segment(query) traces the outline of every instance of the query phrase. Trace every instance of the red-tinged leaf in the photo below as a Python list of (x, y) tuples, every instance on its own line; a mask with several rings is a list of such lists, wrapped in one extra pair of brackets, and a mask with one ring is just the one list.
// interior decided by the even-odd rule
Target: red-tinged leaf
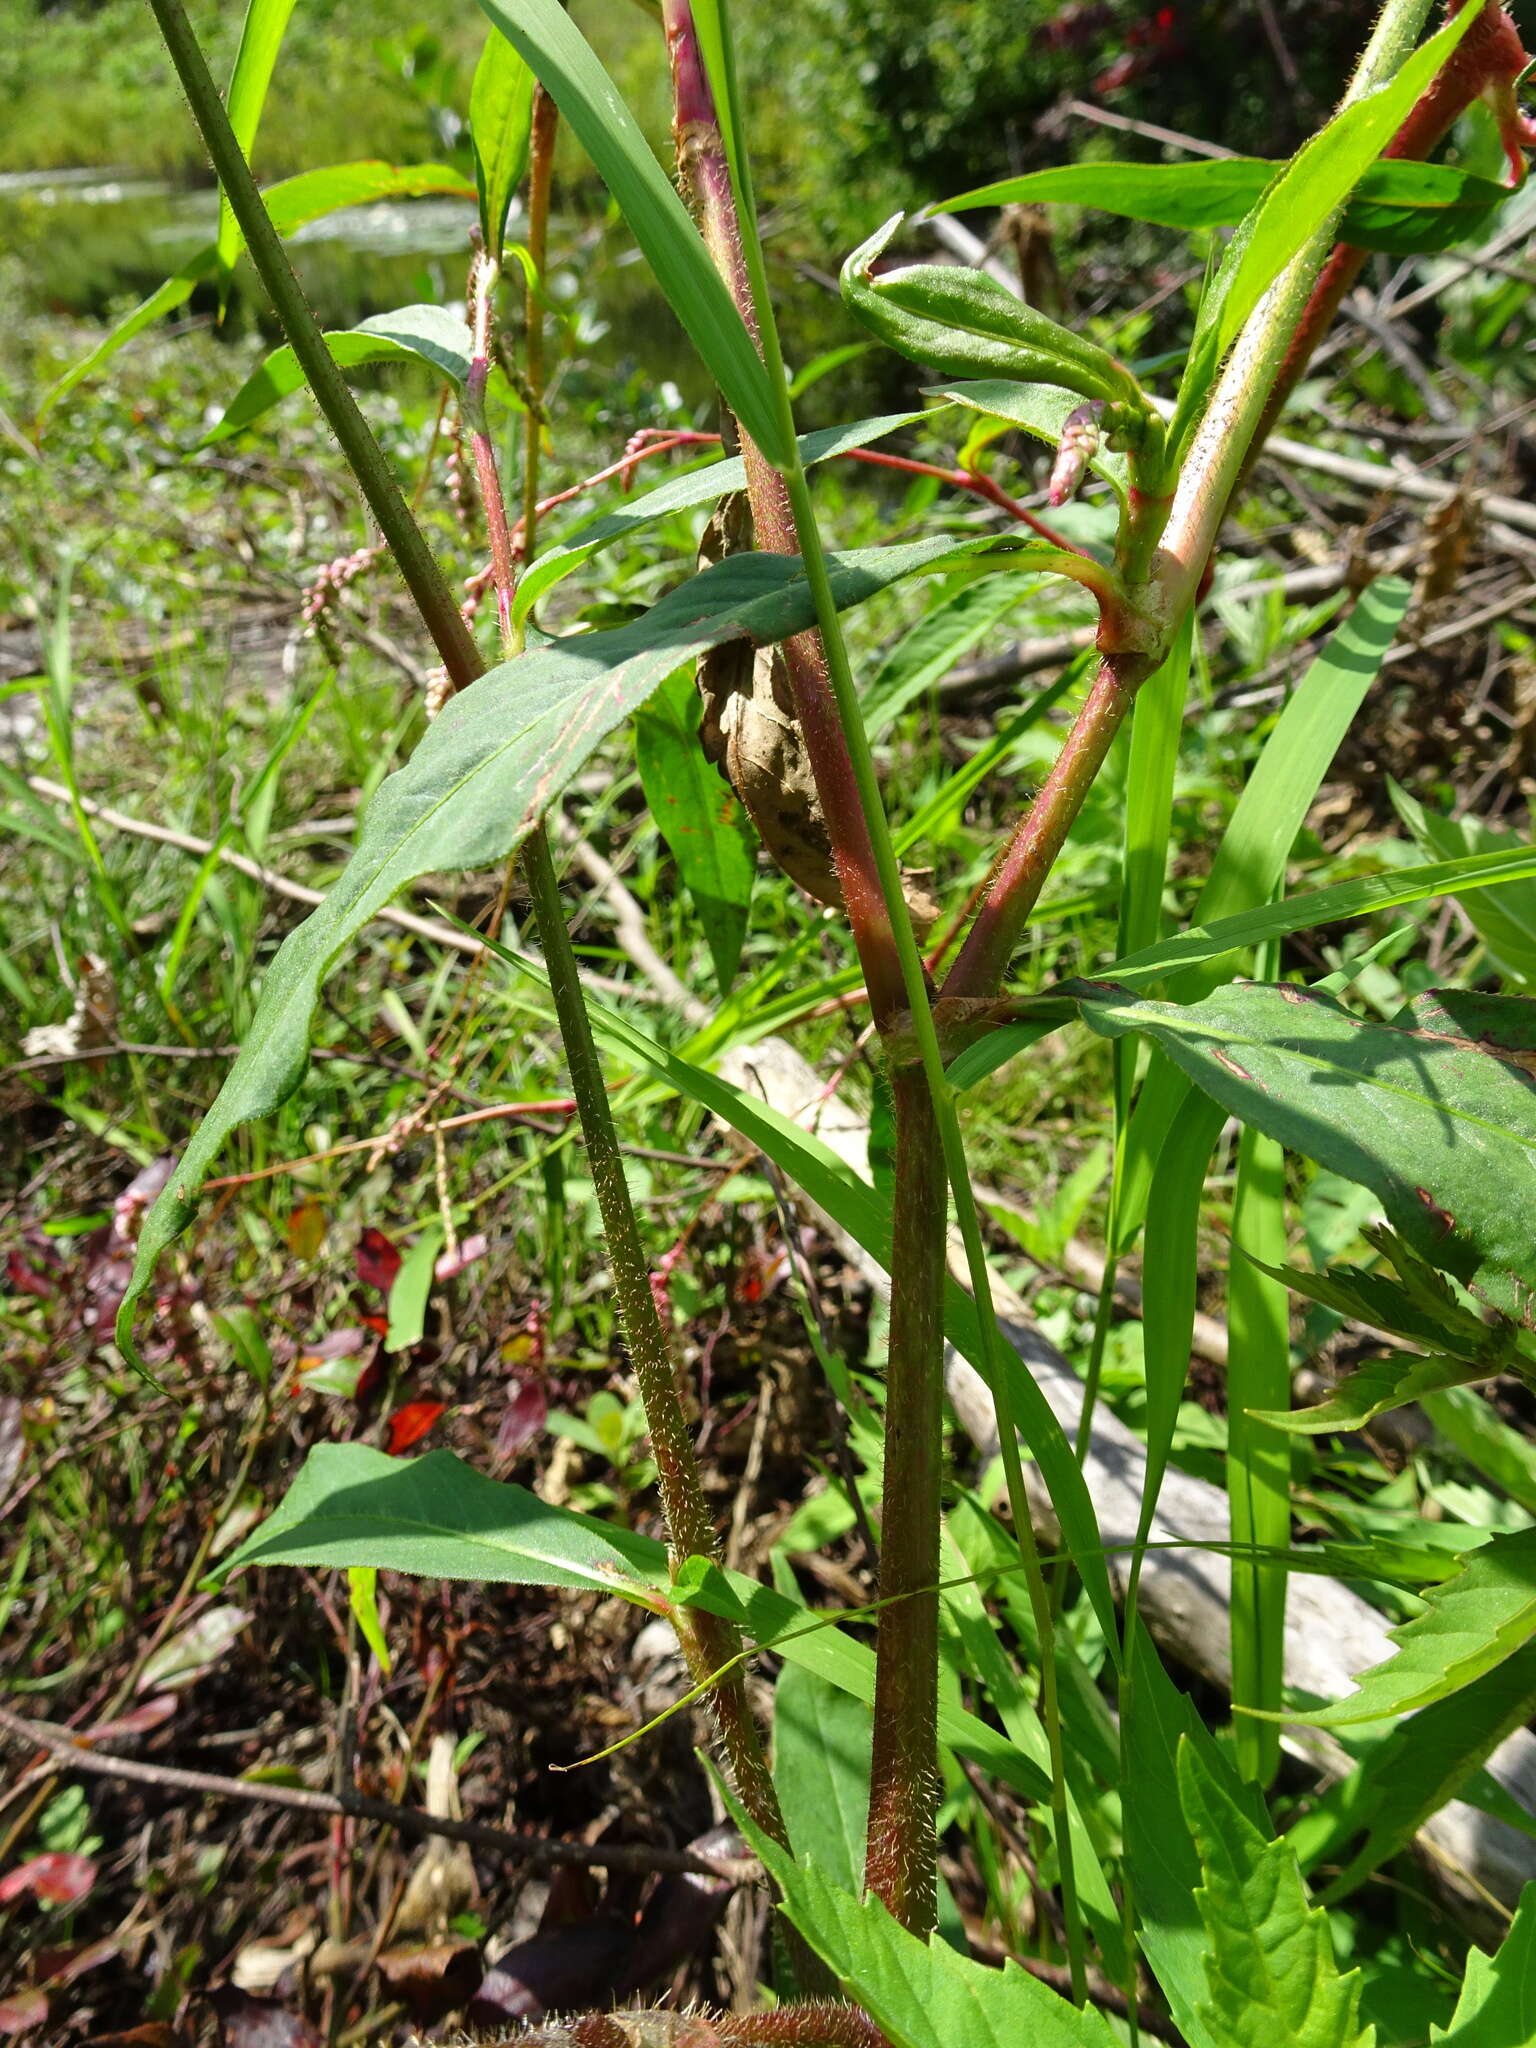
[(30, 1264), (19, 1250), (14, 1247), (7, 1252), (7, 1271), (8, 1287), (11, 1292), (49, 1299), (56, 1291), (53, 1281)]
[(150, 1732), (174, 1716), (180, 1703), (171, 1694), (162, 1694), (121, 1715), (100, 1723), (93, 1724), (84, 1732), (86, 1739), (96, 1742), (131, 1735), (139, 1735)]
[(547, 1420), (548, 1404), (546, 1388), (540, 1379), (524, 1378), (516, 1381), (499, 1427), (493, 1453), (493, 1464), (499, 1466), (512, 1460), (543, 1431)]
[(221, 2025), (222, 2048), (322, 2048), (322, 2037), (302, 2015), (275, 2001), (258, 1998), (226, 1985), (209, 1994)]
[(488, 1250), (488, 1238), (482, 1233), (477, 1233), (459, 1241), (454, 1251), (445, 1251), (436, 1259), (434, 1267), (434, 1280), (442, 1282), (455, 1277), (470, 1265), (484, 1257)]
[(356, 1253), (356, 1270), (359, 1281), (387, 1295), (399, 1270), (403, 1255), (380, 1230), (369, 1226), (364, 1232)]
[(66, 1984), (118, 1957), (121, 1945), (117, 1937), (109, 1936), (95, 1942), (74, 1944), (62, 1948), (38, 1951), (35, 1963), (36, 1974), (42, 1983)]
[(41, 1902), (60, 1906), (77, 1904), (91, 1891), (100, 1867), (91, 1857), (76, 1853), (50, 1852), (34, 1857), (0, 1877), (0, 1903), (9, 1903), (29, 1892)]
[(384, 1383), (385, 1372), (382, 1347), (376, 1346), (358, 1381), (353, 1398), (360, 1409), (364, 1409), (369, 1405)]
[(383, 1315), (365, 1315), (360, 1320), (365, 1327), (380, 1337), (386, 1336), (388, 1329), (388, 1318)]
[(320, 1202), (308, 1200), (295, 1207), (288, 1218), (286, 1233), (289, 1249), (296, 1258), (309, 1261), (318, 1253), (324, 1240), (327, 1226), (326, 1212)]
[(445, 1411), (445, 1403), (430, 1401), (420, 1401), (407, 1404), (394, 1412), (389, 1418), (387, 1448), (390, 1454), (398, 1456), (425, 1436)]
[(0, 2035), (17, 2036), (45, 2023), (50, 2015), (47, 1997), (41, 1990), (21, 1990), (10, 1996), (0, 1999)]
[(309, 1361), (319, 1362), (347, 1357), (361, 1350), (368, 1340), (368, 1333), (364, 1328), (354, 1325), (332, 1330), (321, 1338), (304, 1346), (299, 1363), (300, 1371), (309, 1370)]

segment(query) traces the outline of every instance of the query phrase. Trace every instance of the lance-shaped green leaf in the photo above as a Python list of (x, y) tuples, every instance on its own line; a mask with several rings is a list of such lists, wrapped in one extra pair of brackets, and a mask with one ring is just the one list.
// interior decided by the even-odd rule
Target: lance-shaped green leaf
[(859, 319), (887, 344), (911, 360), (957, 378), (1001, 378), (1062, 386), (1087, 398), (1122, 399), (1143, 408), (1147, 403), (1133, 377), (1104, 350), (1030, 307), (986, 273), (959, 266), (913, 266), (877, 273), (875, 266), (903, 220), (898, 213), (847, 258), (841, 274), (842, 297)]
[[(246, 1541), (222, 1569), (288, 1564), (341, 1569), (393, 1569), (438, 1579), (596, 1588), (655, 1609), (662, 1594), (685, 1596), (689, 1579), (711, 1578), (725, 1595), (711, 1610), (726, 1612), (758, 1643), (868, 1705), (874, 1697), (874, 1656), (871, 1648), (798, 1601), (738, 1573), (724, 1573), (701, 1558), (685, 1560), (676, 1583), (662, 1542), (547, 1503), (514, 1484), (489, 1480), (446, 1450), (415, 1459), (393, 1457), (362, 1444), (320, 1445), (311, 1451), (282, 1504)], [(951, 1700), (939, 1709), (940, 1739), (1031, 1800), (1048, 1796), (1049, 1780), (996, 1730)]]
[(617, 202), (662, 291), (739, 422), (771, 462), (787, 461), (790, 455), (775, 398), (756, 347), (680, 198), (605, 70), (558, 0), (479, 0), (483, 11), (541, 80)]
[(1221, 361), (1263, 296), (1312, 238), (1327, 228), (1373, 160), (1379, 156), (1477, 16), (1464, 7), (1402, 65), (1392, 81), (1348, 105), (1302, 147), (1267, 188), (1260, 202), (1241, 222), (1216, 273), (1203, 295), (1169, 437), (1170, 447), (1181, 451), (1202, 413)]
[(379, 160), (357, 160), (300, 173), (264, 188), (261, 196), (272, 224), (285, 237), (311, 222), (349, 207), (435, 195), (470, 198), (475, 190), (460, 171), (442, 164), (395, 165)]
[[(521, 579), (514, 600), (514, 619), (524, 621), (549, 589), (602, 550), (672, 514), (745, 488), (747, 475), (741, 456), (713, 462), (677, 475), (622, 508), (579, 526), (568, 538), (543, 552)], [(797, 444), (806, 467), (878, 441), (929, 414), (923, 410), (864, 420), (799, 436)]]
[(872, 1743), (872, 1716), (864, 1704), (802, 1667), (790, 1665), (783, 1671), (774, 1688), (773, 1773), (791, 1843), (799, 1859), (813, 1863), (844, 1889), (855, 1893), (861, 1886), (869, 1799), (868, 1785)]
[[(1296, 1434), (1318, 1434), (1358, 1430), (1375, 1417), (1451, 1387), (1469, 1384), (1492, 1377), (1494, 1368), (1458, 1359), (1395, 1353), (1348, 1374), (1323, 1403), (1297, 1410), (1249, 1409), (1249, 1414), (1256, 1420)], [(1274, 1269), (1280, 1277), (1290, 1279), (1287, 1269)]]
[(756, 863), (754, 838), (733, 790), (705, 756), (699, 734), (702, 705), (692, 678), (684, 673), (669, 679), (636, 714), (636, 756), (646, 803), (700, 918), (722, 997), (728, 992), (739, 962), (746, 929)]
[[(396, 166), (372, 159), (303, 172), (266, 188), (261, 196), (276, 229), (285, 236), (314, 220), (341, 209), (385, 199), (440, 194), (471, 197), (474, 188), (452, 167), (431, 164)], [(58, 380), (43, 397), (35, 417), (38, 432), (58, 403), (147, 327), (186, 303), (199, 283), (213, 276), (219, 268), (218, 246), (209, 243), (120, 321), (97, 345)]]
[(754, 1826), (732, 1799), (732, 1810), (779, 1888), (782, 1910), (837, 1977), (844, 1993), (864, 2009), (896, 2048), (1078, 2048), (1112, 2048), (1118, 2038), (1106, 2018), (1092, 2008), (1079, 2009), (1023, 1971), (1010, 1957), (1001, 1971), (963, 1956), (940, 1939), (924, 1942), (905, 1930), (878, 1900), (858, 1898), (836, 1886), (815, 1864), (798, 1861)]
[(1311, 1711), (1291, 1710), (1285, 1718), (1327, 1727), (1350, 1726), (1411, 1712), (1448, 1697), (1500, 1664), (1536, 1636), (1536, 1529), (1494, 1536), (1488, 1544), (1470, 1554), (1459, 1574), (1428, 1592), (1422, 1613), (1388, 1632), (1398, 1647), (1393, 1656), (1362, 1675), (1356, 1692), (1331, 1706)]
[[(333, 359), (344, 367), (394, 360), (419, 360), (460, 385), (467, 376), (472, 346), (470, 331), (459, 310), (431, 304), (418, 304), (368, 318), (352, 329), (330, 332), (323, 337)], [(305, 384), (304, 373), (291, 347), (284, 346), (271, 353), (235, 395), (219, 422), (204, 436), (199, 446), (210, 446), (239, 432)]]
[(615, 1591), (631, 1590), (637, 1582), (627, 1558), (601, 1535), (597, 1527), (519, 1487), (491, 1480), (443, 1449), (415, 1459), (396, 1458), (368, 1446), (323, 1444), (314, 1447), (280, 1505), (228, 1560), (227, 1571), (274, 1564), (393, 1570), (427, 1577)]
[(1205, 1966), (1210, 1993), (1200, 2015), (1222, 2048), (1274, 2048), (1278, 2040), (1293, 2048), (1374, 2048), (1375, 2029), (1358, 2024), (1359, 1973), (1339, 1976), (1325, 1914), (1311, 1902), (1292, 1847), (1285, 1840), (1267, 1840), (1186, 1737), (1180, 1739), (1178, 1762), (1180, 1803), (1199, 1855), (1202, 1883), (1194, 1895), (1206, 1928)]
[[(1305, 1834), (1296, 1847), (1311, 1868), (1321, 1861), (1345, 1864), (1323, 1894), (1325, 1904), (1344, 1898), (1381, 1865), (1407, 1846), (1419, 1829), (1449, 1801), (1459, 1796), (1470, 1778), (1508, 1735), (1525, 1724), (1536, 1704), (1536, 1644), (1529, 1643), (1449, 1699), (1436, 1702), (1398, 1723), (1351, 1775), (1329, 1789), (1304, 1820)], [(1363, 1828), (1365, 1837), (1351, 1856), (1343, 1852)]]
[(488, 35), (476, 67), (470, 96), (470, 127), (474, 153), (482, 235), (486, 252), (500, 265), (508, 208), (528, 168), (533, 99), (537, 81), (530, 68), (506, 38), (493, 29)]
[(1189, 1078), (1233, 1115), (1379, 1195), (1393, 1227), (1421, 1257), (1464, 1282), (1493, 1307), (1525, 1318), (1536, 1288), (1536, 1248), (1528, 1223), (1536, 1170), (1536, 1002), (1445, 991), (1417, 999), (1404, 1019), (1391, 1025), (1356, 1016), (1328, 995), (1288, 985), (1235, 984), (1196, 1004), (1181, 1006), (1138, 997), (1107, 983), (1069, 984), (1086, 1023), (1105, 1036), (1145, 1031)]
[[(429, 871), (487, 866), (511, 853), (602, 740), (675, 669), (733, 636), (769, 645), (811, 626), (816, 610), (797, 558), (750, 553), (729, 558), (678, 587), (642, 617), (614, 631), (559, 640), (501, 665), (450, 700), (405, 766), (383, 783), (368, 809), (353, 857), (320, 906), (285, 942), (267, 973), (256, 1017), (219, 1095), (143, 1225), (133, 1277), (118, 1318), (118, 1341), (131, 1357), (133, 1313), (161, 1252), (187, 1223), (213, 1158), (234, 1128), (273, 1111), (297, 1087), (306, 1063), (310, 1022), (321, 982), (352, 935), (404, 885)], [(996, 543), (937, 540), (831, 557), (831, 583), (839, 606), (853, 605), (909, 575), (989, 554)]]
[(1431, 2026), (1431, 2041), (1435, 2048), (1526, 2048), (1536, 2036), (1536, 1885), (1525, 1886), (1515, 1918), (1498, 1950), (1491, 1956), (1475, 1948), (1470, 1951), (1460, 1997), (1449, 2029)]
[[(1469, 895), (1463, 907), (1495, 964), (1505, 974), (1528, 987), (1536, 986), (1536, 881), (1506, 885)], [(1516, 855), (1529, 847), (1529, 839), (1492, 826), (1471, 814), (1453, 818), (1431, 812), (1389, 777), (1388, 790), (1397, 813), (1426, 857), (1443, 860), (1501, 851)]]
[[(295, 0), (249, 0), (227, 98), (227, 111), (236, 142), (245, 158), (250, 158), (276, 60)], [(241, 236), (226, 194), (221, 194), (220, 221), (217, 240), (218, 266), (227, 272), (241, 247)]]
[(1183, 933), (1111, 963), (1104, 974), (1125, 986), (1144, 987), (1183, 969), (1201, 967), (1220, 956), (1321, 925), (1361, 918), (1440, 895), (1468, 893), (1536, 876), (1536, 849), (1519, 845), (1513, 849), (1401, 869), (1297, 893), (1282, 900), (1186, 929)]
[[(1014, 204), (1068, 203), (1176, 229), (1234, 226), (1255, 206), (1284, 165), (1247, 156), (1156, 164), (1094, 162), (1051, 168), (993, 182), (925, 210), (931, 214)], [(1401, 254), (1441, 250), (1484, 228), (1510, 192), (1506, 187), (1449, 165), (1383, 159), (1368, 166), (1346, 207), (1339, 235), (1355, 247)]]

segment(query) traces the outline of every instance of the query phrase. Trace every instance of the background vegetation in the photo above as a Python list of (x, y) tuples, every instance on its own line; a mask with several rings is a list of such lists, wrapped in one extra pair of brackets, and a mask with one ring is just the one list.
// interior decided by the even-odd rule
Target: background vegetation
[[(130, 1758), (420, 1805), (437, 1736), (470, 1819), (663, 1850), (701, 1841), (720, 1817), (682, 1721), (573, 1777), (550, 1775), (632, 1730), (680, 1689), (627, 1610), (593, 1595), (381, 1581), (378, 1658), (337, 1574), (248, 1573), (220, 1593), (205, 1576), (270, 1509), (314, 1443), (433, 1444), (640, 1532), (656, 1526), (650, 1467), (547, 999), (504, 974), (466, 978), (453, 924), (490, 910), (495, 879), (446, 873), (412, 899), (432, 933), (375, 922), (327, 990), (313, 1069), (277, 1119), (238, 1134), (197, 1232), (166, 1267), (156, 1390), (131, 1376), (109, 1340), (128, 1265), (116, 1204), (183, 1147), (250, 1023), (264, 968), (304, 905), (346, 858), (367, 800), (420, 736), (429, 652), (386, 567), (365, 567), (312, 627), (305, 610), (319, 570), (372, 542), (355, 493), (304, 393), (229, 441), (200, 440), (277, 337), (244, 266), (225, 309), (209, 285), (38, 419), (54, 382), (212, 231), (217, 207), (179, 94), (140, 0), (48, 8), (0, 0), (0, 1052), (7, 1291), (0, 1299), (0, 1668), (11, 1707), (60, 1726), (122, 1725)], [(1481, 257), (1373, 258), (1364, 299), (1281, 428), (1343, 463), (1261, 462), (1203, 621), (1171, 815), (1170, 912), (1185, 913), (1286, 695), (1372, 572), (1413, 584), (1408, 621), (1306, 820), (1289, 879), (1308, 888), (1530, 835), (1536, 672), (1531, 523), (1485, 504), (1529, 494), (1532, 312), (1521, 192)], [(25, 1751), (26, 1770), (0, 1799), (1, 2025), (51, 2041), (137, 2025), (235, 2030), (256, 1993), (338, 2041), (464, 2008), (461, 1957), (522, 1959), (532, 2011), (657, 1982), (730, 2004), (766, 1969), (760, 1910), (741, 1897), (664, 1938), (654, 1895), (477, 1856), (453, 1864), (345, 1824), (121, 1779), (63, 1780)], [(767, 82), (758, 122), (771, 266), (805, 425), (919, 404), (920, 375), (868, 346), (826, 284), (851, 244), (891, 211), (1049, 160), (1168, 152), (1146, 123), (1278, 158), (1327, 112), (1361, 31), (1357, 6), (1091, 4), (758, 0), (742, 9), (745, 67)], [(838, 1607), (867, 1597), (867, 1466), (837, 1441), (820, 1352), (861, 1375), (880, 1358), (882, 1310), (836, 1244), (791, 1212), (776, 1173), (686, 1105), (633, 1086), (617, 1102), (632, 1184), (694, 1372), (707, 1481), (736, 1564)], [(771, 867), (757, 872), (741, 963), (727, 983), (620, 735), (604, 751), (557, 841), (593, 986), (669, 1044), (747, 1049), (771, 1021), (873, 1126), (878, 1173), (886, 1113), (847, 1010), (843, 937)], [(880, 739), (892, 813), (926, 815), (941, 888), (959, 899), (981, 879), (1011, 791), (1044, 775), (1061, 727), (1029, 706), (1085, 639), (1092, 608), (1037, 584), (931, 668), (909, 635), (936, 598), (927, 585), (852, 616), (860, 674), (901, 698)], [(1295, 1538), (1375, 1545), (1366, 1590), (1396, 1620), (1444, 1554), (1536, 1517), (1531, 1396), (1510, 1377), (1382, 1426), (1300, 1440), (1292, 1464)], [(594, 178), (570, 146), (560, 154), (549, 284), (555, 342), (550, 532), (618, 503), (618, 481), (586, 486), (641, 430), (713, 431), (713, 399)], [(1062, 1031), (967, 1098), (995, 1260), (1045, 1339), (1085, 1366), (1102, 1270), (1112, 1083), (1108, 1043)], [(256, 154), (263, 180), (353, 156), (472, 169), (464, 115), (484, 23), (385, 0), (367, 12), (299, 0)], [(1405, 1844), (1330, 1922), (1382, 2043), (1419, 2043), (1451, 2015), (1469, 1944), (1505, 1928), (1518, 1886), (1433, 1870)], [(1381, 1018), (1431, 985), (1528, 991), (1536, 980), (1530, 885), (1297, 938), (1285, 965), (1311, 981), (1339, 971)], [(1033, 253), (1073, 320), (1128, 360), (1177, 348), (1213, 240), (1053, 209)], [(1062, 1974), (1049, 1846), (1011, 1790), (957, 1772), (944, 1786), (946, 1937)], [(379, 208), (293, 250), (326, 325), (461, 294), (471, 200)], [(1022, 966), (1032, 988), (1115, 955), (1128, 762), (1122, 750), (1084, 807)], [(481, 568), (484, 534), (444, 454), (437, 390), (415, 365), (360, 371), (365, 408), (458, 579)], [(839, 546), (990, 529), (994, 508), (929, 476), (834, 462), (818, 473), (818, 504)], [(633, 618), (691, 562), (703, 513), (683, 511), (596, 559), (546, 610), (551, 629)], [(574, 9), (664, 149), (669, 103), (654, 27), (640, 10)], [(1372, 1201), (1292, 1162), (1293, 1261), (1360, 1257)], [(1174, 1446), (1185, 1475), (1221, 1479), (1227, 1443), (1221, 1327), (1205, 1323)], [(1134, 1261), (1102, 1355), (1105, 1401), (1133, 1432), (1147, 1419)], [(1379, 1351), (1366, 1326), (1314, 1304), (1289, 1333), (1304, 1390)], [(1204, 1298), (1221, 1308), (1237, 1155), (1224, 1148), (1200, 1218)], [(1016, 436), (993, 450), (1006, 489), (1038, 502), (1049, 460)], [(951, 469), (964, 433), (950, 419), (892, 441), (912, 461)], [(1492, 1779), (1458, 1786), (1521, 1842), (1531, 1820)], [(1090, 1693), (1106, 1649), (1082, 1601), (1065, 1623)], [(4, 1870), (59, 1855), (61, 1893), (4, 1894)], [(221, 77), (238, 34), (227, 8), (190, 9)], [(1192, 1654), (1179, 1672), (1211, 1727), (1229, 1719), (1211, 1670)], [(1315, 1778), (1292, 1760), (1280, 1804), (1304, 1819)], [(1465, 123), (1452, 156), (1491, 170), (1490, 135)], [(945, 806), (966, 766), (992, 748), (993, 780)], [(474, 1257), (432, 1282), (445, 1229)], [(838, 1708), (812, 1692), (801, 1709), (832, 1742)], [(1402, 476), (1461, 486), (1445, 504), (1402, 487)], [(955, 1477), (982, 1477), (957, 1429)], [(515, 479), (518, 418), (497, 416)], [(490, 2021), (518, 2008), (481, 1988)]]

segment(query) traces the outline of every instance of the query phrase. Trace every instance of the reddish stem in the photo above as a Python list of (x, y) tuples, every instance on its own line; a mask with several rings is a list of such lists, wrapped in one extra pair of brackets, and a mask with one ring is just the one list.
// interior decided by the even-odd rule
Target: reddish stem
[(989, 501), (1038, 533), (1052, 545), (1064, 551), (1093, 560), (1087, 549), (1066, 536), (1012, 497), (983, 472), (958, 467), (949, 468), (872, 449), (853, 449), (846, 452), (851, 459), (908, 473), (933, 477), (956, 488), (964, 489)]
[[(1422, 161), (1438, 146), (1455, 122), (1478, 97), (1488, 99), (1498, 121), (1514, 185), (1524, 181), (1524, 152), (1536, 139), (1536, 132), (1515, 103), (1515, 85), (1529, 61), (1506, 9), (1488, 0), (1481, 17), (1470, 29), (1384, 151), (1385, 158)], [(1330, 255), (1299, 322), (1253, 440), (1253, 453), (1260, 449), (1366, 261), (1368, 252), (1341, 241)], [(1448, 17), (1460, 12), (1466, 0), (1449, 0)]]
[[(829, 836), (844, 903), (877, 1022), (889, 1025), (907, 1008), (901, 969), (869, 832), (819, 633), (810, 629), (782, 645), (796, 715)], [(663, 16), (674, 83), (676, 148), (679, 171), (710, 254), (754, 340), (759, 333), (724, 146), (688, 0), (663, 0)], [(786, 483), (744, 432), (740, 439), (757, 547), (765, 553), (800, 553)]]
[(947, 1181), (939, 1128), (923, 1070), (893, 1065), (890, 1071), (896, 1130), (891, 1271), (899, 1280), (892, 1290), (886, 1390), (885, 1482), (880, 1537), (880, 1612), (865, 1883), (907, 1930), (925, 1937), (932, 1930), (936, 1911), (935, 1820), (939, 1784), (936, 1747), (941, 1488), (942, 1374), (930, 1367), (941, 1351)]
[(943, 999), (987, 997), (997, 992), (1023, 928), (1070, 829), (1151, 664), (1146, 655), (1106, 653), (1102, 658), (1097, 678), (1048, 777), (991, 873), (983, 906), (943, 987)]

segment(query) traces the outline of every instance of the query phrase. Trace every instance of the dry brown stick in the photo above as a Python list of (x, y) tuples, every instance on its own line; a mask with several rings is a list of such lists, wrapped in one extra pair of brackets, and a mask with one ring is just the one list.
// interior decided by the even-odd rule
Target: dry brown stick
[(545, 1865), (645, 1872), (662, 1871), (706, 1874), (738, 1885), (753, 1880), (759, 1872), (755, 1862), (711, 1859), (690, 1852), (634, 1845), (586, 1845), (504, 1830), (475, 1822), (457, 1821), (349, 1792), (336, 1794), (248, 1781), (106, 1755), (85, 1747), (59, 1730), (0, 1708), (0, 1731), (20, 1743), (36, 1744), (74, 1769), (102, 1777), (214, 1797), (287, 1808), (328, 1817), (346, 1816), (377, 1821), (405, 1832), (442, 1836), (490, 1851)]
[[(113, 829), (203, 858), (215, 852), (214, 842), (130, 816), (82, 796), (75, 798), (62, 786), (40, 776), (28, 776), (27, 787), (51, 802), (67, 805), (77, 801), (84, 813)], [(374, 920), (392, 924), (422, 938), (478, 959), (489, 951), (476, 937), (452, 926), (387, 904), (374, 913)], [(254, 879), (274, 893), (314, 908), (324, 901), (324, 892), (290, 880), (244, 855), (222, 847), (216, 850), (219, 861)], [(584, 978), (602, 992), (645, 1000), (649, 991), (590, 973)]]

